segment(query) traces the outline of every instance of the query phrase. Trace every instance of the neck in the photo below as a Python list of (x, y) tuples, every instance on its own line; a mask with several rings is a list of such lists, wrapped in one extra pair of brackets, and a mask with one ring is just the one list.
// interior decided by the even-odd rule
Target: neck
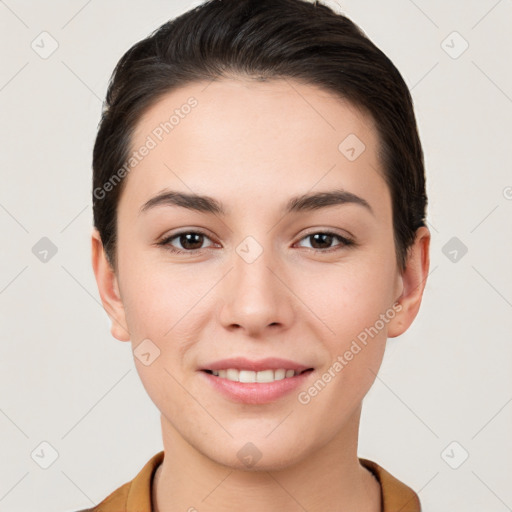
[(309, 512), (338, 511), (381, 512), (381, 491), (379, 483), (369, 470), (360, 465), (357, 455), (357, 444), (360, 409), (343, 430), (325, 445), (313, 447), (310, 453), (289, 464), (275, 463), (259, 470), (255, 469), (245, 470), (219, 463), (195, 448), (184, 439), (162, 415), (162, 428), (165, 456), (154, 477), (152, 489), (153, 512), (176, 512), (180, 511), (221, 512), (238, 509), (248, 512), (272, 511), (287, 512), (305, 510)]

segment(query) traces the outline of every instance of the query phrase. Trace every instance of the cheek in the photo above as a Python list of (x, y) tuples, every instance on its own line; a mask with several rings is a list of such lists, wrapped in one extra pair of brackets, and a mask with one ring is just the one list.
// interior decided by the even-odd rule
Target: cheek
[(386, 344), (388, 324), (396, 314), (392, 300), (393, 265), (390, 259), (373, 257), (369, 258), (355, 258), (341, 265), (325, 266), (323, 272), (305, 274), (298, 281), (300, 288), (297, 292), (320, 320), (308, 324), (318, 326), (317, 337), (322, 339), (328, 354), (328, 359), (321, 371), (320, 379), (325, 374), (325, 379), (333, 383), (328, 385), (338, 398), (343, 396), (347, 403), (356, 404), (366, 393), (371, 386), (382, 361)]
[(199, 299), (205, 295), (215, 282), (211, 273), (201, 277), (188, 265), (175, 265), (155, 264), (135, 255), (126, 259), (123, 271), (123, 302), (130, 332), (138, 336), (160, 339), (171, 337), (175, 330), (183, 324), (190, 323), (187, 315), (193, 310), (195, 314), (202, 303)]
[[(380, 261), (364, 261), (370, 258), (355, 258), (340, 264), (326, 265), (313, 270), (297, 275), (295, 292), (309, 309), (321, 320), (322, 332), (326, 335), (326, 339), (333, 340), (334, 345), (338, 344), (341, 350), (347, 342), (374, 325), (379, 319), (392, 305), (393, 268)], [(382, 326), (379, 321), (380, 331), (386, 334), (386, 325)]]

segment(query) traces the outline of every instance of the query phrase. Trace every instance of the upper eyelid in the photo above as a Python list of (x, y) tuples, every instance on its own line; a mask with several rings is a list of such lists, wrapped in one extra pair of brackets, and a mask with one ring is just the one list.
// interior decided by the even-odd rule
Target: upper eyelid
[(353, 237), (340, 234), (333, 231), (327, 230), (319, 230), (313, 231), (308, 233), (304, 235), (299, 239), (297, 243), (313, 235), (318, 233), (327, 234), (332, 236), (336, 238), (341, 242), (323, 251), (320, 249), (314, 249), (318, 251), (327, 252), (333, 249), (338, 246), (354, 246), (358, 245)]
[(342, 238), (352, 239), (354, 238), (350, 233), (346, 232), (346, 234), (340, 233), (339, 233), (335, 230), (331, 228), (311, 228), (311, 231), (309, 231), (303, 235), (300, 239), (301, 240), (306, 237), (315, 234), (319, 233), (330, 234), (341, 237)]
[[(192, 233), (201, 235), (207, 238), (214, 244), (218, 243), (214, 241), (211, 236), (207, 234), (207, 233), (197, 229), (196, 230), (191, 229), (185, 230), (168, 236), (164, 236), (158, 244), (168, 244), (172, 240), (176, 239), (183, 235)], [(189, 250), (186, 252), (190, 252), (202, 250), (203, 249), (197, 249), (193, 250)]]

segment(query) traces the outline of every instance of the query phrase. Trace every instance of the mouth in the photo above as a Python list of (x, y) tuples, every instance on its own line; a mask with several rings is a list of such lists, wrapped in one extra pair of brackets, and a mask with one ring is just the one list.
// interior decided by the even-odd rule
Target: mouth
[(298, 370), (282, 368), (272, 369), (266, 369), (258, 371), (233, 368), (226, 368), (217, 370), (203, 369), (202, 371), (213, 376), (234, 382), (247, 383), (271, 383), (281, 380), (288, 379), (313, 371), (313, 368)]
[(232, 402), (250, 405), (262, 405), (272, 403), (291, 395), (299, 386), (306, 386), (309, 379), (313, 378), (314, 368), (281, 359), (269, 359), (262, 361), (250, 361), (236, 357), (235, 359), (225, 360), (209, 364), (198, 372), (204, 377), (206, 383), (222, 396)]
[(237, 356), (206, 363), (200, 369), (205, 372), (220, 379), (234, 382), (247, 383), (270, 383), (295, 377), (314, 369), (308, 365), (302, 364), (291, 360), (278, 357), (269, 357), (262, 359), (255, 360), (249, 359), (243, 356)]

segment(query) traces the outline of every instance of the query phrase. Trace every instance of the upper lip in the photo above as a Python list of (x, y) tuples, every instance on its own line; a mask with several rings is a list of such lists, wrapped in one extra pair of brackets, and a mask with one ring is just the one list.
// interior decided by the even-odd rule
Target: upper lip
[(257, 360), (252, 360), (242, 357), (235, 357), (207, 363), (201, 370), (213, 370), (232, 369), (256, 371), (260, 371), (270, 369), (276, 370), (279, 369), (293, 370), (299, 372), (312, 368), (311, 366), (303, 365), (290, 360), (274, 357)]

